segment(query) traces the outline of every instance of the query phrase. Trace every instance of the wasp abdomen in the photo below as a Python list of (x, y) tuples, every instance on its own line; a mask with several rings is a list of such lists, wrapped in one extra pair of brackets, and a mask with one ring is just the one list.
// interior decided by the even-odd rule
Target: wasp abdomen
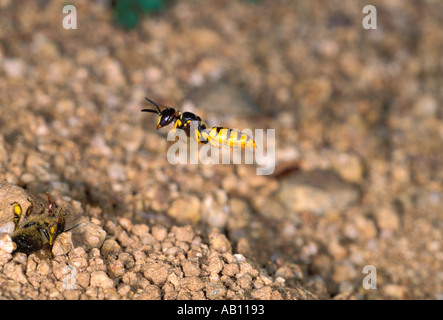
[(231, 148), (245, 149), (246, 148), (256, 148), (255, 143), (253, 139), (246, 134), (241, 132), (237, 130), (231, 129), (224, 127), (215, 127), (208, 129), (206, 134), (201, 135), (208, 140), (212, 145), (217, 146), (225, 146)]

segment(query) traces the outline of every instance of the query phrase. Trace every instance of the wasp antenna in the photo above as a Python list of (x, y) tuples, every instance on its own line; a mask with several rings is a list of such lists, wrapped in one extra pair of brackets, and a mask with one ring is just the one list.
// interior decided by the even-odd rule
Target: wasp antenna
[(151, 100), (146, 97), (145, 98), (146, 102), (147, 101), (156, 107), (158, 111), (158, 113), (161, 113), (161, 111), (158, 105), (158, 104)]
[(143, 109), (140, 111), (145, 112), (150, 112), (154, 113), (159, 114), (159, 112), (155, 110), (151, 109)]
[(81, 225), (81, 223), (79, 223), (74, 226), (64, 231), (65, 232), (71, 231), (72, 230), (77, 227)]

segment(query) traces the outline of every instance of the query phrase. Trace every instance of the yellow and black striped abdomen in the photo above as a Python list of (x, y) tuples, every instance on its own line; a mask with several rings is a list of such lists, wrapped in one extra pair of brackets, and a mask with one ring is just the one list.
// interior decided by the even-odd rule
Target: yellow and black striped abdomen
[(212, 145), (217, 147), (222, 146), (228, 147), (234, 149), (253, 149), (256, 147), (255, 142), (250, 136), (237, 130), (227, 128), (223, 127), (213, 127), (202, 132), (202, 137), (208, 141)]

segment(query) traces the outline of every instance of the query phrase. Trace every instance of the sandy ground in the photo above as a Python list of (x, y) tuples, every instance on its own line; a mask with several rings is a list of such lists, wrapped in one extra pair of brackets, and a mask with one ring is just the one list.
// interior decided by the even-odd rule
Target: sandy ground
[[(13, 213), (11, 203), (17, 201), (27, 208), (29, 194), (47, 209), (46, 192), (50, 193), (56, 208), (67, 213), (68, 226), (81, 225), (57, 237), (49, 259), (16, 252), (8, 234), (0, 235), (0, 297), (7, 299), (430, 299), (443, 299), (442, 244), (443, 200), (442, 196), (443, 166), (442, 52), (443, 34), (441, 27), (443, 7), (438, 1), (371, 1), (377, 10), (377, 30), (365, 30), (362, 25), (364, 3), (357, 1), (175, 1), (159, 14), (143, 16), (135, 30), (126, 31), (113, 24), (113, 13), (107, 1), (76, 1), (77, 30), (63, 29), (63, 1), (22, 1), (0, 0), (0, 182), (0, 223), (9, 223)], [(269, 140), (267, 146), (275, 149), (276, 168), (272, 175), (257, 175), (256, 166), (245, 164), (170, 164), (167, 159), (167, 128), (156, 131), (156, 115), (139, 111), (146, 106), (145, 96), (165, 105), (193, 112), (212, 125), (235, 128), (275, 129), (275, 143)], [(368, 274), (377, 288), (366, 287)]]

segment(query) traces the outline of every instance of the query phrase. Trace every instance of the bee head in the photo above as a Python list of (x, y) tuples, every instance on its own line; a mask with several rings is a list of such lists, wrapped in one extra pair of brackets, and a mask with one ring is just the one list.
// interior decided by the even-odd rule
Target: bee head
[(176, 114), (176, 110), (173, 108), (167, 107), (163, 110), (160, 110), (158, 104), (151, 100), (147, 98), (145, 98), (149, 103), (153, 104), (156, 108), (156, 110), (154, 109), (143, 109), (140, 111), (145, 112), (149, 112), (158, 114), (158, 118), (157, 129), (169, 125), (174, 119)]

